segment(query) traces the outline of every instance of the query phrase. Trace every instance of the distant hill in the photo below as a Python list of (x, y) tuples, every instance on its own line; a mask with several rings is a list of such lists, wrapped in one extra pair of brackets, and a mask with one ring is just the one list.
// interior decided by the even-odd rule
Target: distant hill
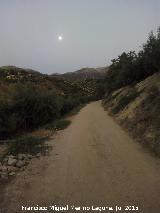
[(96, 86), (95, 82), (86, 81), (84, 82), (69, 82), (70, 78), (61, 77), (61, 75), (47, 75), (31, 69), (25, 69), (13, 66), (2, 66), (4, 67), (0, 67), (0, 89), (5, 91), (4, 87), (5, 88), (7, 88), (7, 91), (10, 86), (15, 84), (19, 82), (23, 83), (30, 82), (36, 85), (36, 87), (40, 88), (42, 90), (52, 90), (54, 89), (57, 94), (62, 95), (90, 96), (95, 95), (96, 90)]
[(14, 82), (27, 80), (25, 81), (36, 81), (36, 79), (40, 79), (41, 77), (43, 80), (44, 75), (37, 71), (31, 69), (27, 69), (21, 68), (14, 66), (3, 66), (1, 67), (0, 68), (0, 78), (1, 82), (3, 79), (3, 81), (5, 80), (9, 82)]
[(86, 67), (88, 68), (83, 68), (79, 70), (74, 72), (70, 72), (62, 74), (56, 74), (58, 73), (52, 74), (52, 76), (64, 79), (71, 80), (88, 80), (92, 79), (93, 80), (104, 79), (106, 74), (108, 70), (108, 67), (92, 68), (90, 68)]

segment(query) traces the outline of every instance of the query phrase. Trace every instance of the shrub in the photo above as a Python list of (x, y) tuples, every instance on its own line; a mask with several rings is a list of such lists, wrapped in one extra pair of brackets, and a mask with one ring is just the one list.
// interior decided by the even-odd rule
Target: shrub
[(9, 136), (15, 132), (17, 127), (17, 118), (15, 114), (14, 112), (13, 114), (12, 106), (12, 102), (7, 100), (6, 96), (4, 99), (0, 99), (0, 139), (3, 139), (7, 137), (8, 136)]
[(14, 104), (13, 109), (15, 113), (16, 113), (19, 120), (19, 124), (18, 122), (19, 127), (17, 128), (28, 129), (34, 128), (38, 126), (39, 126), (56, 119), (60, 116), (60, 113), (62, 106), (61, 100), (59, 99), (57, 95), (53, 94), (55, 93), (51, 91), (43, 92), (41, 92), (35, 89), (32, 85), (28, 84), (23, 86), (22, 85), (18, 86), (14, 95)]
[(79, 97), (81, 96), (75, 96), (70, 95), (62, 96), (58, 95), (54, 90), (50, 90), (38, 88), (38, 86), (32, 83), (17, 83), (11, 93), (7, 96), (2, 98), (0, 96), (0, 139), (5, 139), (8, 137), (12, 137), (16, 134), (25, 130), (31, 130), (38, 127), (55, 121), (63, 115), (67, 113), (82, 103), (89, 101), (85, 96)]
[(54, 91), (42, 91), (38, 89), (32, 84), (25, 83), (27, 84), (20, 84), (16, 85), (15, 89), (8, 99), (7, 96), (0, 100), (0, 138), (3, 139), (11, 136), (20, 131), (25, 130), (29, 130), (45, 124), (54, 120), (55, 120), (61, 116), (61, 112), (63, 105), (63, 101), (61, 97), (56, 95)]

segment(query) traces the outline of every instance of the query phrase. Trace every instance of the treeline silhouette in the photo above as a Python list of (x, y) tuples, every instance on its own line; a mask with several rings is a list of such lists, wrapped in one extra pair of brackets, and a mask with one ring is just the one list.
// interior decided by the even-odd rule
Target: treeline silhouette
[(128, 85), (134, 84), (159, 71), (160, 71), (160, 27), (159, 27), (156, 34), (155, 35), (152, 31), (149, 35), (146, 43), (144, 44), (143, 45), (141, 50), (137, 53), (134, 51), (132, 51), (128, 53), (124, 52), (116, 58), (112, 60), (112, 64), (109, 67), (106, 77), (103, 90), (102, 89), (103, 94), (105, 90), (106, 94), (110, 94), (112, 91)]

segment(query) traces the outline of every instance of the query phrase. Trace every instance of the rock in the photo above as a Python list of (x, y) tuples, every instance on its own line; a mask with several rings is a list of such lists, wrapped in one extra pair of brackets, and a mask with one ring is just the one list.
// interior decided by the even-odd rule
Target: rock
[(7, 172), (7, 166), (5, 166), (3, 165), (0, 169), (0, 171), (5, 172)]
[(9, 176), (13, 176), (17, 174), (15, 172), (11, 172), (10, 171)]
[(30, 161), (30, 159), (26, 159), (25, 162), (26, 165), (28, 165)]
[(8, 179), (8, 173), (4, 172), (2, 173), (0, 173), (0, 177), (3, 179)]
[(16, 164), (17, 160), (11, 157), (9, 157), (7, 165), (8, 164), (10, 166), (14, 166)]
[(23, 154), (18, 154), (17, 159), (19, 160), (23, 160)]
[(19, 160), (23, 160), (24, 158), (23, 154), (18, 154), (17, 159)]
[(18, 156), (18, 160), (23, 160), (28, 158), (28, 155), (26, 154), (18, 154), (17, 158)]
[(22, 167), (18, 170), (20, 171), (24, 171), (25, 169), (25, 167)]
[(7, 167), (9, 173), (11, 172), (15, 172), (19, 169), (18, 168), (14, 166), (11, 166)]
[(9, 158), (16, 159), (16, 156), (10, 155), (8, 156), (8, 160)]
[(38, 158), (42, 155), (39, 153), (35, 155), (37, 156), (36, 157)]
[(16, 164), (16, 167), (20, 168), (24, 166), (25, 166), (26, 162), (25, 160), (18, 160)]
[(33, 156), (29, 154), (27, 155), (28, 159), (32, 159), (33, 157)]

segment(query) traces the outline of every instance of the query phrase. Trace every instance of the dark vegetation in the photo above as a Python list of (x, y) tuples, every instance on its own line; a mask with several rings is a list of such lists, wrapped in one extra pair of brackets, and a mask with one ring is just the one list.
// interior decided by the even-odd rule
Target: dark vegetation
[[(94, 82), (87, 81), (83, 84), (79, 82), (70, 82), (66, 80), (56, 78), (41, 74), (37, 72), (30, 70), (25, 70), (20, 68), (14, 67), (0, 67), (0, 90), (1, 88), (0, 97), (0, 139), (4, 139), (11, 138), (16, 135), (29, 131), (42, 126), (48, 123), (53, 123), (76, 107), (80, 105), (96, 99), (95, 93), (96, 89), (96, 86)], [(60, 126), (65, 126), (62, 121)]]
[(160, 71), (160, 27), (159, 27), (155, 36), (153, 32), (152, 31), (149, 35), (147, 42), (145, 44), (144, 43), (142, 48), (137, 54), (133, 51), (132, 51), (128, 53), (123, 52), (118, 58), (112, 60), (112, 63), (108, 69), (105, 82), (105, 91), (109, 94), (113, 91), (125, 86), (129, 85), (133, 85), (141, 81), (147, 77), (155, 73), (156, 72)]
[(69, 126), (71, 124), (71, 120), (69, 119), (68, 118), (77, 114), (85, 105), (86, 104), (79, 104), (79, 105), (75, 107), (70, 111), (63, 116), (61, 118), (46, 124), (44, 127), (46, 130), (52, 130), (50, 131), (58, 130), (62, 130)]

